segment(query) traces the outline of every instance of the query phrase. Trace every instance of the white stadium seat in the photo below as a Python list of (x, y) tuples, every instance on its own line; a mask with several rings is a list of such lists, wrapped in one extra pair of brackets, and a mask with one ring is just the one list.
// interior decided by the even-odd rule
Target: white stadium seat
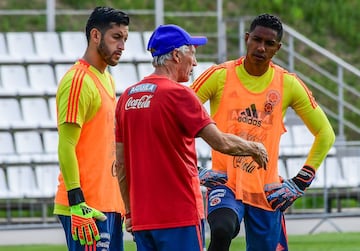
[(35, 52), (38, 56), (47, 60), (48, 61), (62, 61), (67, 60), (67, 58), (63, 53), (60, 42), (59, 36), (57, 32), (53, 32), (47, 31), (45, 32), (33, 32), (33, 33)]
[(13, 166), (7, 168), (7, 174), (9, 189), (9, 196), (18, 198), (31, 197), (38, 197), (41, 195), (41, 191), (38, 189), (34, 171), (30, 166), (23, 165), (25, 166)]
[(128, 37), (128, 39), (125, 44), (125, 49), (123, 52), (120, 60), (123, 61), (130, 61), (128, 62), (137, 61), (146, 61), (151, 62), (152, 57), (150, 53), (151, 52), (146, 51), (144, 47), (143, 37), (142, 36), (141, 32), (131, 31), (130, 30)]
[(348, 186), (360, 187), (360, 155), (356, 155), (358, 156), (345, 156), (341, 157), (342, 172), (343, 172), (344, 177), (347, 182)]
[(41, 93), (45, 94), (56, 95), (57, 85), (53, 68), (50, 64), (30, 64), (27, 68), (29, 79), (29, 83), (32, 89), (37, 90)]
[(24, 131), (19, 131), (14, 133), (14, 135), (16, 150), (19, 155), (24, 154), (41, 154), (44, 152), (40, 135), (38, 132), (34, 131), (28, 131), (22, 132)]
[(55, 123), (56, 126), (57, 120), (56, 101), (56, 97), (52, 97), (48, 99), (49, 108), (51, 120)]
[(7, 94), (13, 95), (32, 94), (36, 93), (36, 90), (33, 90), (30, 86), (28, 82), (28, 79), (24, 65), (3, 65), (1, 66), (0, 67), (0, 74), (2, 85), (2, 90)]
[(211, 168), (211, 148), (202, 138), (198, 137), (196, 138), (195, 139), (195, 146), (197, 154), (198, 160), (198, 165), (203, 167), (210, 168)]
[(58, 132), (56, 131), (44, 131), (43, 134), (44, 149), (46, 153), (57, 153), (58, 151)]
[[(323, 168), (323, 172), (326, 172), (326, 186), (329, 187), (345, 187), (349, 186), (348, 182), (346, 180), (342, 171), (341, 164), (341, 158), (331, 156), (326, 158), (323, 162), (321, 167), (320, 168)], [(321, 171), (321, 169), (317, 170)]]
[(60, 32), (60, 39), (62, 46), (63, 54), (67, 59), (69, 61), (75, 61), (82, 57), (84, 54), (87, 46), (87, 42), (85, 34), (82, 32), (75, 32), (63, 31), (65, 32)]
[(305, 125), (292, 125), (293, 138), (295, 146), (300, 147), (305, 147), (309, 149), (312, 144), (314, 140), (314, 137)]
[(137, 67), (138, 68), (139, 78), (140, 80), (149, 75), (153, 73), (155, 69), (154, 68), (151, 63), (139, 63)]
[[(14, 143), (12, 136), (10, 132), (0, 132), (0, 163), (7, 163), (12, 162), (15, 158), (15, 153), (16, 155)], [(0, 170), (2, 169), (0, 166)]]
[(279, 159), (278, 162), (278, 172), (280, 176), (284, 179), (288, 179), (289, 178), (286, 168), (285, 164), (283, 160)]
[(55, 127), (56, 125), (52, 119), (51, 119), (49, 111), (47, 102), (44, 98), (40, 97), (38, 98), (22, 98), (20, 102), (23, 113), (24, 118), (24, 122), (28, 124), (30, 126), (51, 127)]
[[(147, 51), (147, 46), (150, 38), (153, 32), (151, 31), (144, 31), (143, 33), (142, 31), (143, 41), (143, 46), (145, 51)], [(149, 51), (148, 53), (151, 55)]]
[(17, 99), (13, 98), (3, 98), (5, 99), (0, 99), (0, 127), (5, 127), (3, 128), (11, 127), (15, 127), (19, 126), (23, 124), (23, 119), (22, 117), (20, 105)]
[(139, 80), (137, 72), (136, 67), (134, 64), (130, 63), (121, 63), (121, 61), (118, 65), (111, 67), (109, 67), (109, 70), (114, 79), (117, 93), (121, 93), (128, 87), (138, 82)]
[(71, 63), (67, 64), (56, 64), (55, 66), (55, 70), (56, 82), (58, 86), (60, 82), (63, 77), (67, 71), (71, 68), (73, 64), (69, 64)]
[(0, 168), (0, 199), (7, 198), (9, 191), (8, 193), (7, 181), (4, 170), (3, 168)]
[(16, 59), (20, 61), (29, 62), (38, 62), (44, 61), (47, 59), (46, 58), (36, 54), (35, 50), (34, 45), (32, 34), (31, 32), (7, 32), (6, 35), (7, 42), (9, 55)]
[(14, 144), (11, 133), (9, 132), (0, 132), (0, 157), (1, 159), (2, 155), (15, 154), (15, 149)]
[(0, 62), (9, 63), (13, 63), (18, 61), (19, 59), (14, 58), (13, 56), (9, 55), (6, 41), (4, 33), (0, 33)]
[(56, 165), (39, 165), (35, 167), (35, 174), (38, 185), (39, 191), (41, 191), (41, 196), (46, 197), (51, 197), (55, 195), (57, 188), (59, 171), (59, 167)]
[(0, 55), (3, 56), (8, 54), (6, 42), (5, 38), (4, 33), (0, 33)]
[[(6, 131), (4, 132), (0, 132), (0, 163), (8, 163), (17, 162), (18, 159), (16, 155), (17, 154), (16, 151), (14, 141), (11, 133)], [(1, 166), (0, 169), (2, 169)]]

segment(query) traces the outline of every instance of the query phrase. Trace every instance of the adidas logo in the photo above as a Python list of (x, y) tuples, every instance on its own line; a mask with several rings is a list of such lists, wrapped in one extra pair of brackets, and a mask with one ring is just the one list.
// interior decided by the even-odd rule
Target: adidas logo
[(82, 214), (85, 215), (91, 213), (92, 209), (86, 206), (80, 205), (81, 211), (82, 209)]
[(259, 119), (255, 104), (251, 104), (250, 106), (240, 113), (240, 116), (238, 117), (238, 121), (244, 123), (251, 125), (258, 126), (256, 127), (261, 127), (261, 120), (259, 120)]

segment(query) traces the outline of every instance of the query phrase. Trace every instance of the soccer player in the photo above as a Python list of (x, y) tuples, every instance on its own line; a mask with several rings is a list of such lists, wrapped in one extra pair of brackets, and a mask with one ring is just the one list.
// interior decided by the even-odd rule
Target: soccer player
[[(257, 164), (249, 157), (231, 157), (212, 151), (212, 170), (217, 171), (227, 172), (228, 180), (226, 184), (208, 187), (208, 214), (207, 218), (211, 229), (211, 238), (208, 251), (228, 251), (232, 240), (239, 233), (240, 223), (244, 220), (247, 251), (262, 251), (288, 250), (283, 213), (295, 200), (303, 195), (306, 188), (310, 186), (316, 172), (335, 140), (334, 132), (326, 116), (315, 100), (311, 92), (301, 80), (294, 74), (288, 72), (272, 62), (272, 58), (280, 50), (283, 31), (282, 24), (278, 17), (267, 14), (263, 14), (256, 17), (251, 23), (249, 32), (245, 33), (245, 39), (247, 50), (246, 56), (217, 65), (212, 66), (199, 76), (191, 86), (203, 104), (210, 99), (211, 115), (220, 130), (237, 135), (249, 140), (253, 140), (264, 144), (269, 154), (269, 162), (267, 167)], [(293, 108), (315, 137), (310, 151), (305, 162), (296, 176), (288, 180), (281, 180), (278, 173), (279, 144), (281, 135), (285, 132), (283, 119), (288, 107)], [(201, 177), (203, 183), (208, 182), (210, 176), (209, 172), (205, 178)]]
[(154, 73), (146, 77), (138, 83), (126, 89), (119, 99), (116, 110), (116, 164), (121, 192), (124, 200), (126, 211), (126, 229), (134, 234), (138, 251), (199, 251), (203, 250), (201, 222), (204, 217), (203, 203), (198, 174), (195, 146), (195, 137), (201, 137), (214, 149), (223, 153), (238, 156), (247, 155), (262, 167), (267, 165), (267, 153), (261, 143), (247, 141), (234, 135), (220, 132), (192, 90), (179, 82), (187, 82), (193, 69), (197, 64), (195, 53), (197, 46), (204, 45), (207, 41), (207, 37), (193, 37), (178, 25), (160, 25), (153, 33), (148, 43), (148, 50), (152, 52), (153, 59), (152, 63), (155, 68)]
[(86, 34), (88, 45), (83, 57), (76, 62), (63, 77), (59, 85), (56, 97), (59, 139), (58, 152), (61, 173), (59, 179), (59, 184), (55, 199), (54, 213), (59, 217), (65, 232), (68, 250), (73, 251), (95, 250), (100, 251), (123, 251), (123, 236), (122, 227), (124, 208), (117, 180), (113, 166), (115, 159), (115, 133), (114, 135), (116, 98), (113, 79), (107, 70), (108, 65), (114, 66), (118, 63), (125, 46), (128, 34), (129, 17), (125, 12), (108, 7), (96, 7), (89, 17), (86, 26)]

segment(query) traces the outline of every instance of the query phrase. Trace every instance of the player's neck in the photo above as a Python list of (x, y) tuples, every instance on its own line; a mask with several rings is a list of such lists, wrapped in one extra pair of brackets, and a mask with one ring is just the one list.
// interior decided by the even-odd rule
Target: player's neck
[(250, 60), (246, 60), (246, 57), (244, 60), (244, 67), (246, 71), (249, 75), (256, 76), (261, 76), (266, 73), (269, 68), (269, 64), (268, 63), (264, 64), (255, 64), (248, 61)]

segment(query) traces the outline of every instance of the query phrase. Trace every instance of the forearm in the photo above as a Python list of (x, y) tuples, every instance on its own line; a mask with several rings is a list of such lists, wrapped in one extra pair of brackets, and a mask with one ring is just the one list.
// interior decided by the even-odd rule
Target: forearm
[(198, 134), (198, 136), (202, 137), (213, 149), (222, 153), (234, 156), (250, 156), (261, 166), (265, 168), (267, 167), (268, 155), (266, 150), (263, 144), (256, 142), (248, 141), (238, 136), (232, 134), (226, 133), (221, 132), (214, 124), (209, 124), (201, 130)]
[(234, 156), (254, 156), (258, 154), (260, 150), (257, 143), (249, 141), (246, 140), (242, 138), (232, 134), (224, 133), (223, 135), (224, 139), (224, 143), (220, 145), (219, 149), (214, 149), (222, 153)]
[(126, 169), (124, 161), (123, 144), (121, 143), (116, 143), (116, 168), (118, 181), (120, 190), (125, 207), (126, 213), (130, 213), (130, 198), (128, 184), (127, 180)]
[(314, 136), (314, 142), (313, 142), (310, 150), (305, 164), (317, 169), (321, 164), (326, 157), (329, 151), (333, 145), (335, 140), (335, 134), (332, 127), (325, 114), (319, 106), (316, 109), (309, 113), (303, 118), (304, 122), (307, 126)]
[(80, 128), (76, 126), (67, 124), (63, 124), (59, 126), (59, 136), (58, 155), (60, 168), (64, 181), (65, 186), (67, 191), (80, 187), (80, 183), (78, 163), (76, 153), (76, 148), (77, 140), (80, 134)]

